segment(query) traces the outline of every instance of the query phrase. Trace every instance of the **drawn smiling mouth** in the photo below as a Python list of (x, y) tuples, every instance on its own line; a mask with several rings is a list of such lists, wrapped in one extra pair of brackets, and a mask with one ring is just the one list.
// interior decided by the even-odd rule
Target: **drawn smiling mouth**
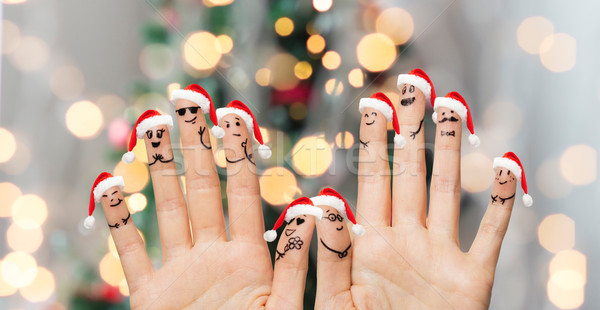
[(233, 134), (231, 135), (238, 136), (238, 137), (242, 135), (240, 134)]
[(375, 123), (375, 120), (373, 120), (373, 121), (369, 123), (364, 123), (367, 125), (371, 125)]
[(401, 100), (401, 105), (403, 106), (407, 106), (411, 104), (415, 101), (415, 97), (411, 97), (413, 98), (405, 98)]
[(117, 203), (113, 205), (112, 203), (110, 206), (111, 207), (115, 207), (121, 204), (122, 200), (122, 199), (119, 198)]
[(151, 144), (153, 148), (157, 148), (160, 144), (162, 142), (158, 141), (160, 142), (151, 142)]
[(499, 182), (500, 185), (506, 184), (508, 181), (503, 181), (505, 182)]
[(343, 230), (343, 226), (342, 226), (338, 228), (335, 229), (339, 231)]
[(194, 118), (188, 121), (189, 120), (183, 120), (187, 123), (196, 122), (194, 121), (198, 118), (197, 117), (196, 115)]

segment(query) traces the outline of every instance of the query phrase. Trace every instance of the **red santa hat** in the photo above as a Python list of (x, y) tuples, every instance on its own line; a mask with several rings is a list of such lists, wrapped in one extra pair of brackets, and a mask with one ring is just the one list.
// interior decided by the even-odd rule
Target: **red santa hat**
[(512, 152), (506, 152), (502, 157), (498, 157), (494, 158), (493, 164), (493, 168), (496, 169), (500, 167), (508, 169), (516, 176), (517, 180), (521, 180), (521, 186), (524, 193), (522, 197), (523, 204), (528, 207), (532, 206), (533, 202), (532, 197), (528, 193), (527, 184), (525, 175), (523, 167), (518, 157)]
[(103, 194), (112, 187), (117, 186), (122, 190), (124, 186), (124, 181), (122, 177), (120, 176), (113, 177), (110, 173), (106, 172), (102, 172), (96, 179), (93, 184), (89, 202), (89, 206), (88, 217), (84, 221), (84, 227), (88, 229), (92, 229), (95, 224), (95, 218), (93, 217), (93, 213), (95, 209), (95, 203), (100, 202)]
[(123, 162), (128, 164), (132, 163), (135, 159), (135, 155), (133, 151), (138, 139), (142, 139), (147, 131), (152, 128), (161, 125), (166, 125), (169, 129), (172, 129), (173, 125), (172, 117), (169, 115), (161, 115), (158, 111), (154, 110), (147, 110), (139, 117), (134, 126), (131, 134), (129, 143), (128, 150), (122, 157)]
[(416, 68), (406, 74), (401, 74), (398, 76), (397, 85), (399, 90), (403, 84), (408, 84), (413, 85), (421, 90), (421, 91), (425, 96), (427, 101), (428, 99), (432, 105), (434, 104), (436, 97), (435, 89), (430, 79), (426, 73), (422, 69)]
[(264, 233), (263, 237), (267, 242), (271, 242), (275, 240), (277, 236), (276, 230), (282, 226), (284, 221), (288, 223), (293, 220), (296, 216), (303, 215), (311, 215), (315, 217), (316, 221), (320, 220), (322, 216), (322, 209), (314, 206), (313, 202), (308, 197), (302, 197), (295, 200), (288, 205), (284, 210), (274, 225), (273, 229), (269, 230)]
[(190, 84), (185, 89), (173, 90), (171, 97), (171, 102), (175, 105), (176, 101), (180, 99), (188, 100), (198, 105), (201, 109), (204, 114), (209, 113), (209, 117), (214, 126), (211, 129), (212, 134), (217, 138), (222, 138), (224, 134), (223, 129), (217, 126), (218, 124), (218, 120), (215, 108), (211, 98), (204, 88), (196, 84)]
[(312, 201), (315, 206), (323, 205), (333, 207), (343, 216), (349, 221), (353, 224), (352, 231), (357, 236), (362, 236), (365, 232), (365, 228), (361, 225), (357, 223), (355, 218), (349, 205), (342, 195), (336, 191), (330, 188), (325, 188), (320, 191), (319, 195), (311, 198)]
[(465, 99), (457, 92), (450, 92), (444, 97), (437, 97), (434, 104), (434, 112), (432, 115), (433, 122), (437, 124), (437, 112), (440, 107), (445, 107), (455, 111), (460, 117), (463, 122), (466, 122), (467, 127), (471, 134), (469, 137), (469, 143), (477, 148), (480, 144), (480, 140), (478, 136), (474, 134), (474, 127), (470, 110), (467, 104)]
[(365, 108), (372, 108), (377, 110), (381, 112), (385, 117), (388, 121), (392, 121), (394, 131), (395, 131), (394, 143), (401, 149), (406, 145), (406, 140), (400, 133), (400, 129), (397, 116), (396, 111), (391, 101), (384, 93), (379, 92), (374, 94), (369, 98), (362, 98), (359, 103), (359, 110), (362, 114)]
[[(258, 153), (262, 158), (267, 159), (271, 157), (272, 153), (271, 149), (266, 145), (264, 144), (261, 132), (254, 116), (250, 110), (245, 104), (238, 100), (232, 100), (226, 107), (217, 109), (216, 112), (218, 120), (219, 121), (226, 115), (233, 113), (241, 117), (244, 121), (247, 127), (249, 133), (253, 133), (255, 138), (259, 142)], [(224, 130), (217, 125), (214, 127)]]

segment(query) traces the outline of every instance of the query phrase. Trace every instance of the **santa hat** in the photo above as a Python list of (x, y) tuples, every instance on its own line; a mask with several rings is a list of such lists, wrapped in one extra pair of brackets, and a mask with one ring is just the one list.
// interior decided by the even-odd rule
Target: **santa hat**
[(401, 149), (406, 145), (406, 140), (400, 133), (400, 129), (397, 117), (396, 111), (391, 101), (385, 94), (379, 92), (374, 94), (369, 98), (362, 98), (359, 103), (359, 110), (362, 114), (365, 108), (372, 108), (377, 110), (381, 112), (385, 117), (388, 121), (392, 121), (394, 131), (395, 131), (394, 143)]
[(196, 84), (191, 84), (184, 88), (186, 89), (173, 90), (171, 97), (171, 101), (174, 105), (178, 99), (185, 99), (197, 104), (201, 109), (204, 114), (209, 113), (209, 117), (214, 126), (211, 129), (212, 134), (217, 138), (222, 138), (224, 134), (223, 129), (217, 126), (218, 122), (217, 116), (214, 105), (211, 98), (204, 88)]
[(115, 186), (119, 186), (122, 191), (124, 185), (124, 181), (122, 177), (120, 176), (113, 177), (110, 173), (106, 172), (102, 172), (96, 179), (92, 187), (89, 203), (89, 212), (88, 216), (84, 221), (84, 227), (87, 229), (92, 229), (95, 224), (95, 218), (93, 217), (93, 213), (95, 209), (95, 203), (100, 202), (102, 196), (106, 191)]
[(139, 117), (134, 126), (131, 134), (129, 143), (128, 150), (122, 157), (123, 162), (128, 164), (132, 163), (135, 159), (135, 155), (133, 151), (138, 139), (142, 139), (147, 131), (152, 128), (161, 125), (167, 125), (169, 129), (172, 129), (173, 125), (172, 117), (168, 115), (161, 115), (158, 111), (154, 110), (147, 110)]
[(470, 110), (467, 104), (465, 99), (457, 92), (450, 92), (444, 97), (440, 97), (436, 98), (434, 105), (434, 112), (432, 115), (433, 122), (437, 124), (437, 112), (440, 107), (445, 107), (455, 111), (460, 117), (462, 121), (467, 123), (467, 127), (471, 134), (469, 137), (470, 144), (476, 147), (480, 146), (480, 141), (479, 137), (474, 134), (474, 127)]
[(498, 157), (494, 158), (493, 164), (493, 168), (496, 169), (500, 167), (508, 169), (516, 176), (517, 180), (521, 180), (521, 186), (523, 190), (524, 194), (522, 197), (523, 204), (528, 207), (532, 206), (533, 202), (532, 197), (528, 194), (527, 185), (526, 179), (522, 164), (517, 156), (512, 152), (506, 152), (502, 157)]
[[(219, 122), (225, 115), (233, 113), (241, 117), (244, 121), (246, 125), (249, 132), (254, 134), (255, 139), (259, 142), (258, 153), (262, 158), (267, 159), (271, 157), (272, 153), (271, 149), (263, 143), (263, 139), (258, 125), (254, 116), (248, 107), (239, 100), (232, 100), (226, 107), (217, 109), (216, 114)], [(218, 128), (223, 131), (223, 129), (217, 125), (212, 129)]]
[(322, 216), (322, 209), (314, 206), (313, 202), (308, 197), (302, 197), (295, 200), (288, 205), (281, 214), (278, 219), (274, 225), (273, 229), (265, 232), (263, 236), (264, 240), (268, 242), (271, 242), (275, 240), (277, 236), (276, 230), (282, 226), (284, 221), (288, 223), (293, 220), (296, 216), (303, 215), (311, 215), (315, 217), (316, 221), (320, 220)]
[(325, 188), (320, 191), (319, 195), (311, 198), (312, 201), (315, 206), (323, 205), (333, 207), (343, 216), (353, 224), (352, 230), (355, 235), (360, 236), (364, 235), (365, 229), (361, 224), (357, 224), (356, 220), (349, 205), (343, 197), (343, 196), (336, 191), (330, 188)]
[(403, 84), (408, 84), (413, 85), (421, 90), (421, 91), (425, 96), (427, 101), (428, 99), (432, 105), (434, 104), (436, 97), (435, 89), (430, 79), (426, 73), (422, 69), (416, 68), (406, 74), (401, 74), (398, 76), (397, 85), (399, 90)]

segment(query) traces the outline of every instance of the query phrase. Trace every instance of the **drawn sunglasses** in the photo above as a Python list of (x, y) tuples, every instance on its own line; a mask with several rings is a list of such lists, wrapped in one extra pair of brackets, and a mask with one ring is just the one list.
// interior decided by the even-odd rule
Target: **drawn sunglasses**
[(177, 112), (179, 116), (184, 116), (186, 114), (186, 110), (189, 110), (191, 114), (196, 114), (198, 111), (199, 107), (195, 106), (197, 107), (189, 107), (177, 109), (176, 112)]

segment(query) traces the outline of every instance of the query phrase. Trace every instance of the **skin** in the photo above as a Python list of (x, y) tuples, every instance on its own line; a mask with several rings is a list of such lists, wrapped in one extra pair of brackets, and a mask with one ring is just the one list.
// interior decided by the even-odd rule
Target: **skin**
[(111, 230), (116, 229), (120, 229), (131, 222), (131, 218), (127, 219), (130, 215), (126, 205), (124, 199), (123, 195), (118, 186), (113, 186), (104, 192), (101, 198), (101, 202), (103, 206), (103, 209), (107, 219), (108, 224), (116, 227), (111, 227)]
[[(427, 194), (423, 131), (413, 139), (408, 139), (404, 150), (394, 149), (393, 194), (386, 190), (390, 187), (389, 180), (379, 176), (385, 172), (385, 164), (378, 169), (372, 164), (361, 171), (372, 173), (359, 175), (357, 214), (357, 222), (366, 227), (366, 235), (355, 238), (350, 259), (345, 261), (331, 262), (329, 268), (320, 268), (328, 263), (327, 256), (330, 252), (319, 249), (319, 273), (316, 304), (319, 309), (486, 309), (489, 305), (497, 260), (510, 217), (514, 199), (507, 200), (504, 204), (493, 203), (491, 199), (477, 235), (468, 253), (461, 252), (458, 242), (458, 219), (460, 204), (460, 134), (455, 137), (441, 136), (440, 131), (455, 130), (459, 133), (463, 122), (438, 123), (436, 131), (435, 154), (432, 179), (430, 188), (431, 198), (428, 209), (425, 198)], [(399, 105), (398, 112), (402, 133), (416, 130), (423, 119), (426, 100), (415, 90), (415, 100), (408, 106)], [(503, 183), (495, 182), (491, 195), (509, 196), (516, 191), (516, 182)], [(344, 238), (340, 245), (350, 237), (346, 229), (327, 238)], [(370, 155), (362, 151), (359, 166), (359, 171), (366, 166), (362, 159)], [(318, 223), (317, 230), (320, 236), (330, 230)], [(361, 121), (361, 139), (372, 138), (362, 131), (363, 125)], [(445, 110), (439, 109), (438, 118)]]

